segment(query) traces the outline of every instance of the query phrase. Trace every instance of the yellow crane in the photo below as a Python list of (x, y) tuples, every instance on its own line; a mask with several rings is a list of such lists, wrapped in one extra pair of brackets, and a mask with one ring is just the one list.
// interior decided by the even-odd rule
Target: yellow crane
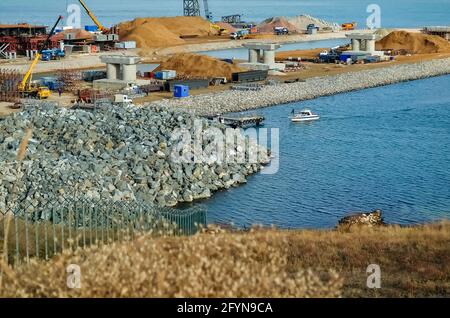
[(108, 29), (103, 26), (98, 20), (95, 16), (88, 8), (82, 0), (79, 0), (80, 4), (82, 5), (86, 12), (98, 28), (98, 30), (104, 33), (108, 31)]
[(60, 16), (57, 21), (51, 30), (46, 40), (36, 55), (24, 77), (18, 86), (18, 90), (20, 94), (24, 97), (30, 97), (28, 96), (36, 97), (40, 99), (45, 99), (50, 97), (50, 91), (48, 87), (42, 86), (32, 86), (32, 74), (35, 67), (42, 56), (42, 51), (46, 49), (49, 43), (51, 38), (54, 33), (56, 28), (59, 23), (64, 17)]

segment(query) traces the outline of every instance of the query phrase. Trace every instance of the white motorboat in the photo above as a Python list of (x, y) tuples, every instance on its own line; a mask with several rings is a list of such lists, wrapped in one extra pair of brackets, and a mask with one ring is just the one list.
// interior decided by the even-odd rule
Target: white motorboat
[(300, 113), (295, 113), (294, 110), (291, 117), (290, 117), (292, 122), (305, 122), (314, 121), (320, 119), (320, 116), (316, 114), (313, 114), (311, 110), (309, 109), (304, 109), (299, 112)]

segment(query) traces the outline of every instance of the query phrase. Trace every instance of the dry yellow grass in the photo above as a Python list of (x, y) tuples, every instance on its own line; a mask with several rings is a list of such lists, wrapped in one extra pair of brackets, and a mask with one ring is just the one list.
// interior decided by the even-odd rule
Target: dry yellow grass
[[(450, 223), (444, 223), (408, 228), (392, 227), (358, 230), (346, 233), (335, 231), (305, 231), (255, 230), (249, 233), (228, 233), (202, 234), (191, 237), (142, 237), (133, 241), (92, 248), (88, 250), (58, 256), (49, 262), (35, 261), (30, 265), (5, 274), (4, 287), (0, 292), (0, 296), (27, 297), (322, 297), (348, 296), (353, 297), (384, 297), (450, 296)], [(367, 273), (366, 269), (369, 264), (378, 264), (381, 268), (382, 288), (375, 290), (366, 288)], [(66, 287), (66, 267), (70, 264), (78, 264), (81, 268), (81, 289), (70, 289)]]
[[(20, 178), (22, 175), (21, 170), (21, 163), (25, 157), (29, 141), (32, 136), (32, 129), (28, 128), (25, 132), (18, 149), (17, 154), (17, 165), (16, 163), (17, 174)], [(2, 288), (3, 282), (3, 276), (5, 271), (7, 271), (7, 265), (9, 261), (8, 256), (8, 235), (5, 235), (3, 241), (2, 254), (3, 258), (0, 265), (0, 289)], [(1, 211), (1, 218), (4, 218), (4, 233), (9, 233), (12, 216), (8, 213), (3, 212), (5, 211)], [(13, 186), (12, 198), (14, 199), (16, 195), (16, 182)]]

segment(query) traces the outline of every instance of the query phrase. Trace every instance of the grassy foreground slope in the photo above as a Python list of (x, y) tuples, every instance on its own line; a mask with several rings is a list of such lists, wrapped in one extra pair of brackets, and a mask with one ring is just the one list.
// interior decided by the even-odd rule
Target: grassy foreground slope
[[(117, 243), (59, 256), (48, 262), (38, 261), (28, 266), (6, 271), (0, 296), (27, 297), (249, 297), (386, 297), (450, 296), (450, 222), (405, 228), (392, 226), (374, 229), (362, 229), (349, 232), (300, 230), (293, 231), (273, 230), (256, 230), (235, 233), (213, 231), (188, 238), (181, 237), (163, 238), (141, 237), (131, 242)], [(69, 289), (66, 285), (67, 278), (66, 267), (70, 264), (78, 264), (81, 268), (81, 289)], [(378, 264), (381, 269), (381, 289), (369, 289), (366, 285), (368, 275), (366, 269), (369, 264)]]

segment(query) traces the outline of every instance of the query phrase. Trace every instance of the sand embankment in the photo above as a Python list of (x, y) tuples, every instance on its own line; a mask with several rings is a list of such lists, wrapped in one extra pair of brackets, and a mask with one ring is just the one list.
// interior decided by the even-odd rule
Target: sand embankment
[(183, 99), (157, 101), (156, 104), (183, 109), (201, 115), (242, 111), (311, 99), (319, 97), (379, 86), (442, 75), (450, 74), (450, 58), (445, 58), (415, 63), (398, 64), (387, 67), (356, 72), (350, 72), (336, 75), (310, 78), (303, 82), (265, 86), (259, 91), (239, 91), (231, 90), (218, 93), (193, 96)]

